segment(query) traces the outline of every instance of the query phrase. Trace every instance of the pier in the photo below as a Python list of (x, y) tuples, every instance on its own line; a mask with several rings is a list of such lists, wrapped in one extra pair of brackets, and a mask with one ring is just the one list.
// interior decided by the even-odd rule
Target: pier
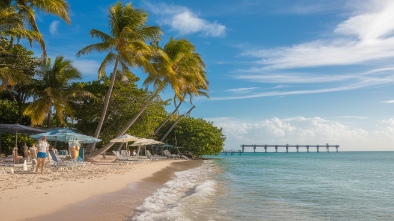
[(324, 145), (288, 145), (290, 144), (282, 145), (266, 145), (268, 144), (260, 145), (255, 145), (257, 144), (249, 145), (244, 145), (246, 144), (241, 145), (242, 149), (243, 150), (238, 150), (243, 153), (247, 147), (251, 147), (253, 148), (253, 152), (260, 152), (255, 150), (259, 147), (263, 147), (264, 148), (264, 152), (267, 152), (267, 149), (272, 147), (275, 148), (275, 152), (278, 152), (278, 148), (286, 148), (286, 152), (288, 152), (289, 148), (296, 148), (296, 152), (299, 152), (299, 148), (306, 148), (306, 149), (309, 154), (309, 149), (312, 148), (316, 148), (316, 150), (319, 154), (320, 150), (320, 148), (326, 148), (326, 151), (329, 152), (329, 148), (331, 147), (336, 149), (336, 152), (338, 152), (339, 145), (329, 145), (328, 143)]
[[(330, 147), (335, 148), (335, 152), (338, 152), (339, 145), (329, 145), (328, 143), (324, 145), (298, 145), (300, 144), (292, 145), (287, 144), (283, 145), (267, 145), (269, 144), (259, 145), (254, 144), (252, 145), (248, 145), (242, 144), (241, 146), (242, 150), (225, 150), (221, 151), (226, 155), (230, 154), (231, 155), (238, 154), (240, 155), (245, 152), (245, 148), (249, 147), (253, 148), (253, 152), (263, 152), (267, 153), (267, 149), (270, 148), (275, 148), (275, 152), (278, 152), (279, 147), (280, 148), (286, 148), (286, 153), (290, 152), (289, 151), (289, 148), (295, 148), (297, 153), (298, 151), (299, 153), (300, 148), (306, 148), (306, 152), (310, 153), (310, 148), (316, 149), (317, 154), (318, 153), (320, 152), (320, 148), (325, 148), (326, 152), (330, 152)], [(255, 151), (260, 147), (264, 148), (264, 151)]]

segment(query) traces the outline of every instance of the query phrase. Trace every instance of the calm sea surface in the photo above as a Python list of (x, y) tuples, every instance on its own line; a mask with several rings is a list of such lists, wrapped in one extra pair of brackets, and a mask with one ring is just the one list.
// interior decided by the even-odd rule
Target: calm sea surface
[(175, 177), (153, 195), (145, 200), (144, 204), (138, 207), (138, 212), (131, 220), (232, 220), (333, 220), (394, 220), (394, 152), (339, 152), (299, 153), (245, 153), (241, 155), (220, 155), (207, 161), (200, 167), (177, 173)]

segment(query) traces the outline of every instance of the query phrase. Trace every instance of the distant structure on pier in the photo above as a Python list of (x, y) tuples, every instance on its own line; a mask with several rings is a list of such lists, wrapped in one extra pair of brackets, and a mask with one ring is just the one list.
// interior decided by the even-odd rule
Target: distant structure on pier
[[(239, 154), (240, 155), (245, 152), (245, 148), (251, 147), (253, 148), (253, 152), (264, 152), (266, 153), (268, 148), (275, 148), (275, 152), (278, 152), (279, 147), (280, 148), (286, 148), (286, 152), (289, 152), (289, 148), (295, 148), (298, 153), (300, 148), (306, 148), (307, 152), (309, 153), (310, 148), (316, 148), (316, 152), (320, 153), (320, 148), (326, 148), (326, 151), (330, 153), (329, 148), (335, 148), (335, 152), (338, 152), (339, 145), (329, 145), (328, 143), (324, 145), (288, 145), (290, 144), (282, 145), (267, 145), (269, 144), (259, 145), (254, 144), (252, 145), (248, 145), (242, 144), (241, 146), (242, 150), (224, 150), (223, 153), (227, 155), (227, 154), (231, 154), (231, 155), (235, 154)], [(258, 151), (259, 146), (260, 147), (264, 148), (264, 151)]]

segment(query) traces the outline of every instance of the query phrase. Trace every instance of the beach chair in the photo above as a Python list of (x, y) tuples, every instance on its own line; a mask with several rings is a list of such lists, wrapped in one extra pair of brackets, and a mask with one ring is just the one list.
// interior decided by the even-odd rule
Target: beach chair
[(122, 158), (126, 158), (126, 159), (130, 157), (130, 151), (126, 150), (121, 150), (120, 154)]
[(57, 166), (59, 164), (60, 160), (56, 155), (54, 151), (53, 150), (49, 150), (50, 158), (50, 160), (51, 158), (53, 162), (51, 162), (49, 163), (55, 166)]
[(175, 154), (171, 154), (170, 151), (166, 150), (163, 151), (165, 152), (163, 152), (166, 157), (169, 158), (179, 158), (179, 155)]
[(149, 150), (146, 150), (145, 154), (148, 159), (152, 158), (152, 155)]
[(117, 151), (112, 151), (114, 155), (116, 158), (116, 160), (124, 160), (128, 158), (121, 157), (123, 156)]
[(79, 151), (79, 155), (78, 160), (79, 162), (83, 162), (84, 161), (84, 157), (85, 153), (84, 152), (84, 148), (80, 148)]

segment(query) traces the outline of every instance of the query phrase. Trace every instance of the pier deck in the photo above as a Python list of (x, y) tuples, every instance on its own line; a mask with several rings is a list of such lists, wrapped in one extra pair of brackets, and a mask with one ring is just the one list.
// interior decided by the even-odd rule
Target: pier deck
[[(245, 148), (251, 147), (253, 148), (253, 152), (267, 152), (268, 147), (269, 148), (275, 148), (275, 152), (278, 152), (279, 147), (280, 148), (286, 148), (286, 152), (288, 152), (290, 147), (291, 148), (296, 148), (296, 152), (299, 152), (300, 147), (301, 148), (306, 148), (306, 149), (308, 153), (310, 148), (316, 148), (316, 152), (320, 152), (320, 148), (326, 148), (326, 152), (330, 152), (329, 149), (330, 147), (335, 148), (336, 152), (338, 152), (339, 145), (329, 145), (328, 143), (324, 145), (298, 145), (300, 144), (292, 145), (287, 144), (283, 145), (267, 145), (269, 144), (259, 145), (254, 144), (252, 145), (247, 145), (243, 144), (241, 145), (242, 149), (243, 150), (224, 150), (223, 153), (232, 155), (236, 153), (240, 155), (240, 154), (245, 152)], [(264, 148), (264, 151), (256, 151), (257, 147), (258, 148), (260, 147)]]

